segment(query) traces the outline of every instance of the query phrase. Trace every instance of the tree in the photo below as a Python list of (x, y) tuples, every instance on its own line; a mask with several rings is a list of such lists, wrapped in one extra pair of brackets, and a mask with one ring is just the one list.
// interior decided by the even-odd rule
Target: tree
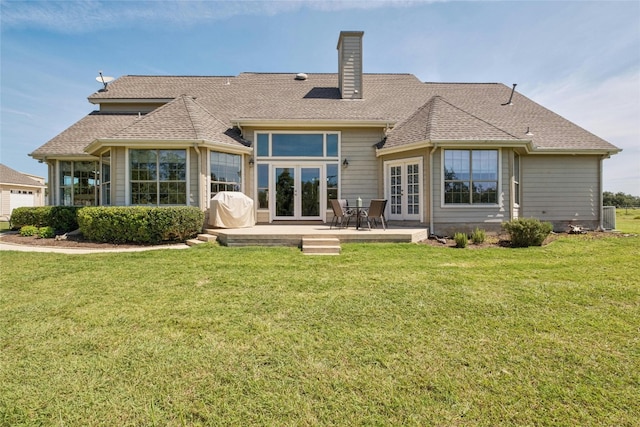
[(627, 207), (640, 207), (640, 197), (635, 196), (621, 192), (616, 193), (604, 191), (603, 194), (603, 206), (614, 206), (618, 208)]

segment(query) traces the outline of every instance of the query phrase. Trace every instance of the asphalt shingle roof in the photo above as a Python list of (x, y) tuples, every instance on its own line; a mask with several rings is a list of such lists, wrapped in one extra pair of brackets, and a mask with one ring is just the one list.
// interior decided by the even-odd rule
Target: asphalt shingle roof
[[(174, 100), (138, 120), (138, 116), (98, 113), (92, 113), (33, 152), (32, 156), (85, 154), (83, 149), (96, 138), (187, 139), (206, 139), (220, 143), (243, 144), (231, 129), (236, 121), (298, 121), (312, 125), (312, 121), (356, 122), (386, 122), (396, 128), (389, 132), (383, 147), (398, 147), (422, 140), (494, 141), (515, 140), (531, 141), (537, 150), (580, 150), (619, 151), (616, 147), (518, 93), (514, 93), (511, 105), (503, 105), (510, 97), (511, 87), (495, 83), (423, 83), (411, 74), (363, 74), (363, 100), (340, 100), (337, 74), (307, 73), (307, 80), (296, 80), (293, 73), (243, 73), (237, 76), (123, 76), (110, 83), (107, 90), (94, 93), (88, 98), (92, 103), (113, 102), (135, 99), (154, 100)], [(525, 136), (528, 127), (534, 136)]]
[(0, 184), (11, 184), (18, 185), (31, 186), (44, 187), (44, 185), (34, 179), (3, 164), (0, 164)]

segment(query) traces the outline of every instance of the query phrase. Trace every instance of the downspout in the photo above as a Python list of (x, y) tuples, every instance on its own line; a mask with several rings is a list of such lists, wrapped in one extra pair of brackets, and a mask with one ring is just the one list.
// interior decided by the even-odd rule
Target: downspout
[(429, 234), (431, 235), (435, 234), (434, 231), (434, 225), (433, 214), (434, 210), (433, 203), (433, 153), (438, 149), (437, 143), (434, 143), (433, 147), (429, 154), (429, 172), (430, 178), (429, 201), (429, 215), (430, 219), (429, 224)]
[(598, 220), (600, 230), (604, 230), (603, 223), (603, 179), (603, 163), (604, 159), (608, 158), (608, 156), (601, 156), (599, 163), (599, 194), (598, 199), (599, 205), (599, 222)]

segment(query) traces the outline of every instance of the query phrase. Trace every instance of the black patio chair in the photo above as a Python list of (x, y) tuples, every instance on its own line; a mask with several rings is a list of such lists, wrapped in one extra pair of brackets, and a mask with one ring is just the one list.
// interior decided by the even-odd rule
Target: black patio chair
[(346, 219), (346, 223), (345, 227), (348, 227), (350, 219), (354, 216), (353, 211), (348, 208), (346, 200), (342, 199), (341, 200), (335, 199), (330, 199), (330, 203), (333, 211), (334, 216), (331, 224), (330, 229), (334, 226), (343, 226)]
[(386, 229), (384, 214), (386, 208), (387, 200), (383, 199), (372, 199), (368, 210), (366, 213), (366, 220), (370, 230), (371, 228), (371, 221), (373, 221), (375, 227), (377, 227), (377, 222), (379, 219), (381, 223), (384, 230)]

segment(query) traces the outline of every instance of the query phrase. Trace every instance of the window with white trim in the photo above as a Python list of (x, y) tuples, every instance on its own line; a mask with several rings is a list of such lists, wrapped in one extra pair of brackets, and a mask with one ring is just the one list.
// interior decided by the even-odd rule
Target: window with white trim
[(444, 151), (444, 182), (443, 187), (444, 203), (449, 205), (472, 204), (498, 204), (498, 180), (499, 168), (498, 161), (499, 157), (498, 150), (463, 150), (453, 149)]
[(130, 174), (131, 204), (136, 205), (186, 205), (187, 201), (186, 184), (186, 150), (182, 149), (169, 150), (143, 149), (133, 149), (129, 151)]
[(210, 189), (210, 197), (215, 196), (218, 192), (225, 191), (241, 191), (241, 180), (242, 176), (241, 161), (241, 156), (236, 154), (231, 154), (214, 151), (210, 152), (210, 176), (211, 180)]

